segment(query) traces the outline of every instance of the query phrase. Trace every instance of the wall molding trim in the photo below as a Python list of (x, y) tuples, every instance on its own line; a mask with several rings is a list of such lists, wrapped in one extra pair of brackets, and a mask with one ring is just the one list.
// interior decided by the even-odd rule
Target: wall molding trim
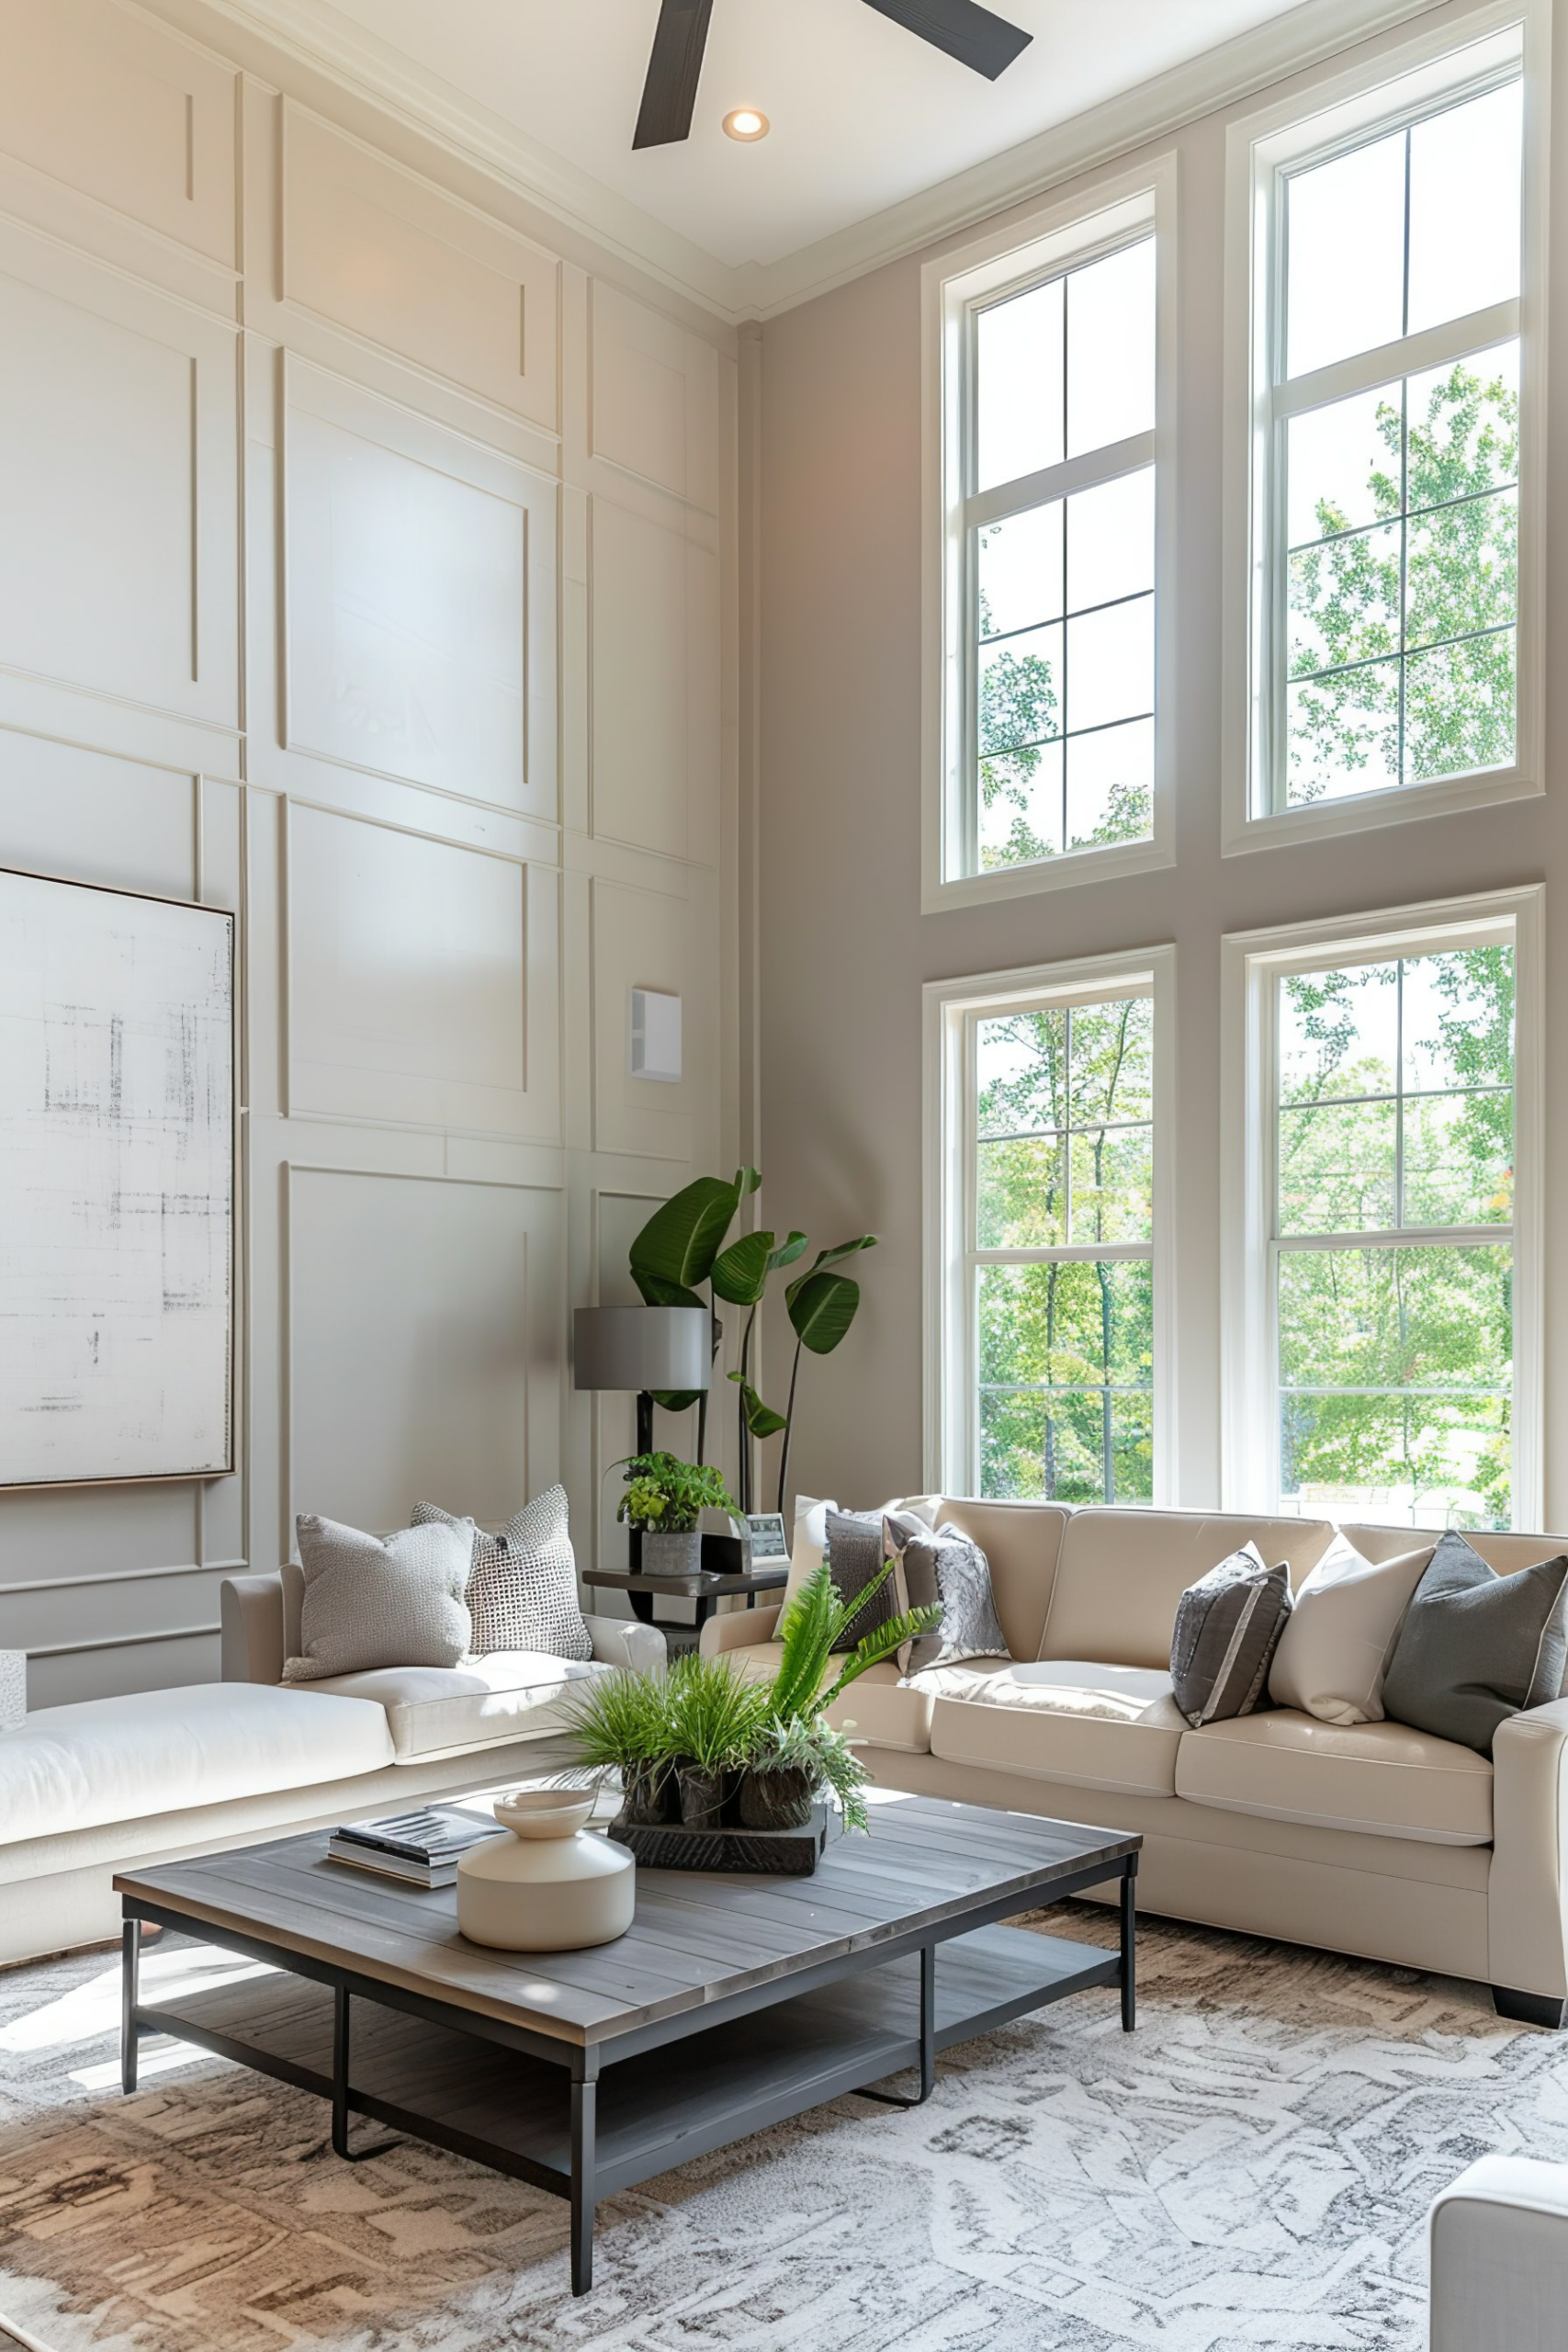
[[(287, 55), (378, 105), (468, 165), (477, 164), (545, 213), (580, 232), (732, 327), (768, 319), (1043, 192), (1134, 147), (1165, 137), (1206, 114), (1253, 96), (1271, 84), (1442, 6), (1442, 0), (1308, 0), (1168, 71), (860, 221), (768, 264), (728, 265), (480, 105), (416, 69), (388, 42), (301, 0), (201, 0), (206, 11), (247, 28)], [(184, 24), (186, 13), (164, 0), (147, 0), (152, 12)]]

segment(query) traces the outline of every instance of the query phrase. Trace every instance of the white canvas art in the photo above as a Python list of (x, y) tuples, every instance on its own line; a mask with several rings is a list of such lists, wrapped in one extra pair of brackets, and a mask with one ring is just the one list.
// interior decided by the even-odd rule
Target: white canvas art
[(0, 870), (0, 1487), (218, 1474), (231, 1468), (233, 1160), (233, 919), (212, 910)]

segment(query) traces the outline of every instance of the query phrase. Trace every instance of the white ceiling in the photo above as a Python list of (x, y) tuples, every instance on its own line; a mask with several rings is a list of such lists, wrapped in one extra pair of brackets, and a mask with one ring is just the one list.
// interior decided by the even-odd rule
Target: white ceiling
[[(773, 263), (1166, 71), (1296, 5), (1298, 0), (992, 0), (992, 6), (1034, 34), (1033, 43), (993, 85), (857, 0), (716, 0), (692, 137), (682, 146), (633, 153), (631, 141), (659, 0), (310, 0), (290, 10), (295, 29), (312, 17), (327, 31), (354, 28), (537, 146), (552, 152), (727, 266)], [(721, 133), (721, 116), (743, 103), (762, 108), (773, 126), (764, 142), (742, 147)]]

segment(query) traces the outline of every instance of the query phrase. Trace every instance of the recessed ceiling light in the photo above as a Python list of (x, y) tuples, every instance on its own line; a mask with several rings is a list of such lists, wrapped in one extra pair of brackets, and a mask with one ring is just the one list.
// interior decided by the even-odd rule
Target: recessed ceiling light
[(756, 108), (741, 107), (731, 111), (723, 118), (722, 129), (733, 140), (745, 143), (754, 142), (765, 137), (771, 127), (768, 118)]

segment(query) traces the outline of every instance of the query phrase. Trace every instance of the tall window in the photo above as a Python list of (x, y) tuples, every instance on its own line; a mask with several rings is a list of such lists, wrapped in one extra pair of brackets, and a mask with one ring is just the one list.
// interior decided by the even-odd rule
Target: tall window
[(977, 311), (975, 322), (976, 476), (969, 514), (973, 638), (975, 855), (982, 871), (1148, 836), (1152, 822), (1154, 719), (1154, 589), (1155, 252), (1153, 235)]
[(1522, 86), (1517, 28), (1359, 102), (1258, 146), (1254, 374), (1251, 817), (1255, 820), (1427, 786), (1493, 788), (1517, 775), (1520, 760), (1520, 600)]
[(1521, 1091), (1520, 954), (1533, 952), (1534, 893), (1517, 894), (1523, 912), (1482, 922), (1430, 923), (1391, 935), (1252, 954), (1256, 1247), (1232, 1294), (1255, 1324), (1256, 1352), (1233, 1351), (1229, 1371), (1241, 1452), (1230, 1467), (1230, 1500), (1387, 1523), (1507, 1528), (1520, 1513), (1520, 1483), (1535, 1486), (1530, 1433), (1539, 1416), (1535, 1107)]
[(942, 425), (941, 645), (927, 640), (940, 707), (935, 730), (941, 767), (935, 897), (1043, 887), (1085, 868), (1154, 863), (1161, 814), (1156, 773), (1156, 573), (1163, 537), (1157, 441), (1162, 314), (1156, 187), (930, 284), (941, 323)]
[(981, 1497), (1134, 1504), (1155, 1496), (1156, 978), (1126, 974), (966, 1001), (960, 984), (935, 984), (946, 1029), (947, 1149), (944, 1331), (939, 1345), (946, 1431), (941, 1477)]

